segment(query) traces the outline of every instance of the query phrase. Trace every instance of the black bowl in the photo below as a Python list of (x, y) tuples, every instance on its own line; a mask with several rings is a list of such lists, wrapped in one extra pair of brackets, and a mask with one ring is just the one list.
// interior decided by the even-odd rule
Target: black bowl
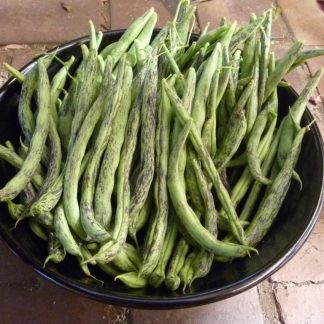
[[(93, 275), (105, 281), (105, 285), (101, 287), (85, 278), (74, 258), (68, 257), (60, 264), (49, 263), (44, 270), (43, 262), (47, 254), (46, 244), (33, 235), (29, 229), (24, 224), (20, 224), (14, 231), (10, 230), (14, 224), (8, 214), (6, 204), (0, 204), (0, 234), (11, 250), (34, 268), (43, 277), (64, 287), (92, 298), (113, 304), (135, 307), (148, 308), (173, 308), (188, 307), (212, 302), (227, 298), (244, 291), (254, 286), (271, 275), (292, 258), (301, 247), (309, 235), (315, 224), (320, 212), (322, 204), (323, 182), (323, 146), (321, 136), (317, 126), (313, 125), (305, 137), (298, 165), (297, 170), (303, 180), (303, 188), (301, 192), (295, 183), (292, 184), (278, 216), (270, 231), (258, 247), (259, 255), (254, 255), (250, 258), (235, 261), (230, 264), (215, 264), (208, 276), (195, 282), (191, 293), (171, 292), (164, 288), (158, 289), (149, 288), (138, 290), (132, 290), (117, 282), (97, 269), (93, 269)], [(21, 133), (17, 116), (17, 105), (21, 87), (17, 81), (10, 79), (2, 88), (0, 92), (0, 144), (9, 139), (17, 145)], [(88, 41), (87, 37), (69, 43), (60, 47), (57, 53), (61, 59), (66, 59), (72, 54), (80, 58), (80, 45)], [(296, 100), (297, 94), (290, 88), (280, 88), (279, 93), (279, 111), (286, 115), (288, 108)], [(9, 167), (7, 163), (0, 161), (0, 187), (4, 185), (14, 173), (13, 168)], [(103, 46), (120, 38), (123, 30), (106, 32), (103, 39)], [(305, 124), (310, 123), (313, 119), (308, 109), (301, 120)], [(52, 76), (60, 66), (55, 61), (48, 72)], [(35, 64), (35, 60), (23, 67), (22, 72), (28, 72)]]

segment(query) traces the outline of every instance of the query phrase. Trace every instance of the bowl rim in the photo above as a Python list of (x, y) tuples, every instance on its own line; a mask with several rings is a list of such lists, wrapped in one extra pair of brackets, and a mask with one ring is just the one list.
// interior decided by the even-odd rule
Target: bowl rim
[[(301, 248), (311, 233), (320, 215), (324, 200), (324, 149), (323, 140), (317, 122), (312, 127), (316, 140), (321, 152), (321, 163), (322, 183), (318, 201), (311, 219), (301, 236), (289, 246), (288, 251), (284, 251), (277, 261), (270, 266), (265, 266), (243, 280), (217, 288), (213, 288), (207, 289), (202, 292), (196, 292), (192, 294), (186, 295), (169, 296), (168, 298), (160, 298), (140, 296), (134, 296), (113, 291), (104, 292), (99, 289), (94, 289), (85, 285), (57, 274), (52, 274), (52, 272), (36, 263), (32, 257), (24, 254), (22, 250), (14, 243), (10, 236), (1, 232), (0, 239), (8, 246), (11, 251), (29, 265), (42, 277), (56, 284), (69, 290), (96, 300), (105, 302), (116, 305), (135, 308), (154, 309), (162, 309), (183, 308), (197, 306), (222, 300), (233, 296), (243, 292), (255, 286), (262, 281), (268, 278), (274, 273), (284, 266)], [(72, 47), (78, 46), (89, 41), (89, 36), (84, 36), (57, 46), (44, 53), (45, 56), (56, 51), (59, 53)], [(0, 87), (0, 97), (12, 85), (17, 82), (15, 78), (11, 77)], [(26, 73), (36, 64), (37, 58), (34, 58), (22, 67), (19, 71)], [(125, 32), (126, 29), (117, 29), (103, 32), (104, 37), (113, 35), (118, 36)], [(309, 119), (314, 117), (307, 106), (305, 113)], [(297, 92), (291, 87), (289, 88), (293, 95), (298, 96)], [(192, 34), (196, 37), (200, 35)]]

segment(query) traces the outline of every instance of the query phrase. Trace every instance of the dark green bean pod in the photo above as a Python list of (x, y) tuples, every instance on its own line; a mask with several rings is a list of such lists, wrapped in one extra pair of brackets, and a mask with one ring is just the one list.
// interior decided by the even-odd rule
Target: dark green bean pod
[(259, 17), (243, 28), (234, 34), (232, 38), (230, 43), (230, 47), (231, 51), (233, 51), (242, 43), (246, 41), (249, 37), (255, 33), (263, 23), (265, 18), (264, 15), (260, 17)]
[(111, 128), (110, 135), (105, 132), (108, 137), (107, 145), (104, 148), (105, 150), (101, 164), (94, 197), (94, 217), (106, 230), (109, 227), (112, 215), (111, 197), (113, 192), (115, 181), (115, 175), (118, 165), (120, 157), (120, 154), (124, 140), (126, 126), (131, 105), (132, 89), (132, 83), (133, 79), (132, 74), (132, 68), (127, 67), (123, 83), (120, 94), (121, 98), (120, 107), (117, 107), (117, 113), (110, 126), (105, 126), (105, 130)]
[(85, 261), (88, 262), (93, 261), (107, 263), (113, 260), (122, 247), (126, 240), (129, 227), (130, 201), (130, 185), (129, 180), (132, 163), (137, 141), (137, 136), (140, 125), (141, 110), (143, 101), (143, 96), (144, 88), (136, 101), (130, 112), (125, 134), (125, 138), (122, 150), (119, 164), (117, 172), (116, 192), (117, 196), (117, 203), (114, 226), (112, 234), (113, 240), (109, 241), (101, 246), (98, 252), (90, 259)]
[(50, 233), (49, 237), (48, 246), (48, 254), (49, 254), (46, 258), (43, 266), (45, 267), (48, 262), (50, 261), (55, 263), (59, 263), (63, 261), (65, 259), (66, 255), (66, 251), (59, 241), (56, 237), (54, 233)]
[(275, 68), (275, 70), (268, 76), (265, 91), (263, 102), (265, 102), (269, 97), (283, 77), (285, 76), (295, 61), (300, 52), (301, 47), (302, 43), (298, 41), (296, 41), (291, 47), (279, 61)]
[[(251, 76), (251, 71), (253, 71), (253, 67), (255, 62), (255, 50), (256, 38), (256, 34), (254, 31), (251, 35), (244, 43), (241, 66), (240, 77), (242, 79)], [(251, 14), (250, 23), (251, 23), (257, 19), (255, 14)]]
[(270, 51), (271, 41), (272, 18), (272, 8), (271, 10), (266, 11), (263, 26), (260, 27), (261, 54), (260, 57), (260, 73), (258, 91), (258, 106), (261, 107), (263, 102), (268, 74), (268, 68)]
[(292, 174), (300, 152), (302, 142), (306, 129), (307, 128), (302, 128), (297, 134), (293, 142), (290, 153), (287, 157), (281, 170), (274, 180), (265, 198), (264, 198), (246, 231), (247, 240), (252, 246), (256, 246), (265, 236), (272, 224), (280, 209), (290, 185)]
[(229, 119), (226, 130), (224, 135), (224, 139), (219, 148), (215, 156), (214, 162), (217, 169), (225, 169), (226, 165), (234, 155), (239, 147), (242, 141), (246, 134), (247, 125), (246, 120), (244, 107), (252, 92), (255, 86), (254, 81), (251, 81), (242, 94), (237, 103)]
[(37, 220), (33, 218), (30, 218), (28, 221), (28, 225), (31, 231), (39, 238), (44, 241), (48, 241), (49, 237), (48, 238), (47, 230), (37, 222)]
[(268, 107), (265, 107), (257, 117), (254, 125), (250, 134), (246, 149), (247, 159), (251, 174), (256, 180), (262, 183), (267, 185), (271, 183), (271, 180), (266, 177), (262, 172), (261, 165), (258, 154), (258, 148), (261, 137), (264, 130), (266, 126), (268, 119)]
[(96, 98), (97, 90), (95, 86), (97, 75), (97, 66), (98, 68), (97, 59), (98, 54), (96, 49), (91, 49), (84, 68), (80, 74), (80, 78), (76, 80), (78, 81), (75, 106), (75, 111), (72, 122), (69, 146), (74, 145), (75, 140), (84, 120), (93, 104)]
[(130, 235), (136, 242), (136, 226), (138, 215), (144, 204), (151, 186), (153, 179), (155, 167), (155, 158), (154, 154), (155, 146), (156, 111), (157, 111), (156, 105), (157, 83), (157, 57), (152, 57), (152, 61), (149, 63), (150, 67), (144, 81), (143, 90), (143, 98), (141, 110), (141, 132), (140, 136), (141, 150), (141, 156), (140, 160), (141, 166), (141, 170), (137, 178), (133, 194), (131, 198), (130, 209), (130, 223), (129, 225)]
[(172, 253), (175, 244), (178, 231), (177, 226), (175, 220), (175, 216), (173, 211), (170, 211), (168, 219), (166, 234), (161, 251), (160, 252), (159, 259), (156, 267), (149, 277), (149, 281), (150, 285), (156, 288), (161, 286), (165, 279), (166, 275), (165, 273), (167, 265)]
[(132, 77), (133, 77), (132, 69), (126, 62), (126, 57), (124, 56), (119, 62), (116, 82), (113, 88), (113, 92), (105, 115), (101, 124), (96, 138), (91, 150), (91, 153), (87, 167), (82, 180), (82, 189), (80, 203), (80, 217), (82, 226), (87, 235), (96, 242), (100, 243), (106, 241), (112, 237), (107, 231), (95, 218), (93, 205), (96, 179), (99, 172), (101, 158), (107, 146), (108, 142), (111, 137), (114, 121), (118, 122), (119, 116), (128, 116), (128, 112), (130, 107)]
[(78, 182), (81, 164), (85, 154), (86, 148), (95, 127), (98, 122), (103, 111), (103, 109), (105, 113), (108, 108), (108, 101), (110, 96), (109, 91), (112, 82), (111, 78), (112, 70), (111, 64), (107, 61), (101, 89), (100, 93), (98, 97), (84, 120), (80, 130), (66, 160), (63, 183), (63, 198), (64, 208), (68, 222), (71, 227), (76, 234), (82, 237), (86, 236), (81, 225), (78, 198)]
[(180, 285), (181, 281), (179, 275), (180, 270), (182, 269), (186, 258), (186, 256), (189, 250), (189, 245), (186, 241), (185, 239), (181, 238), (178, 242), (178, 243), (173, 252), (173, 253), (167, 272), (165, 280), (165, 284), (167, 288), (173, 291), (178, 289)]
[(153, 239), (147, 248), (147, 253), (143, 260), (143, 264), (139, 274), (148, 278), (156, 267), (160, 259), (167, 227), (169, 210), (169, 201), (167, 185), (168, 161), (170, 145), (171, 120), (172, 116), (172, 111), (169, 99), (163, 88), (162, 89), (162, 96), (159, 109), (159, 115), (157, 131), (159, 133), (157, 137), (158, 142), (156, 146), (159, 151), (157, 155), (156, 172), (156, 179), (154, 185), (156, 212), (156, 216), (157, 220), (154, 232)]
[[(250, 191), (246, 201), (245, 202), (244, 206), (240, 214), (240, 220), (249, 220), (254, 208), (256, 200), (257, 200), (260, 192), (263, 186), (264, 185), (260, 182), (255, 182), (251, 190)], [(271, 145), (263, 163), (262, 164), (262, 169), (261, 169), (263, 174), (266, 175), (268, 174), (275, 160), (276, 155), (278, 147), (280, 137), (281, 129), (279, 129), (274, 137), (274, 138)]]
[(251, 95), (248, 100), (246, 107), (247, 129), (247, 134), (249, 137), (249, 133), (250, 134), (256, 119), (259, 111), (261, 108), (259, 105), (258, 101), (259, 101), (258, 95), (259, 73), (260, 75), (259, 62), (260, 43), (258, 39), (255, 45), (254, 66), (252, 70), (253, 72), (253, 80), (256, 86), (253, 89)]

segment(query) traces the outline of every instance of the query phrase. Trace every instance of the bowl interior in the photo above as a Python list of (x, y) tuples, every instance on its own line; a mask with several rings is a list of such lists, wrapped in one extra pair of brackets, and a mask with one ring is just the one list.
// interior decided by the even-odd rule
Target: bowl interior
[[(258, 247), (259, 254), (242, 260), (236, 260), (230, 264), (215, 264), (207, 277), (194, 282), (191, 293), (184, 295), (180, 292), (171, 292), (163, 288), (159, 289), (150, 288), (139, 290), (132, 290), (117, 282), (99, 270), (91, 268), (94, 275), (105, 282), (103, 287), (85, 277), (80, 270), (74, 258), (68, 257), (60, 264), (49, 263), (44, 270), (42, 266), (47, 253), (46, 243), (35, 237), (25, 224), (21, 224), (14, 230), (10, 230), (14, 224), (8, 214), (6, 204), (0, 204), (1, 221), (0, 226), (0, 233), (2, 237), (12, 250), (35, 268), (40, 274), (57, 283), (87, 296), (108, 302), (137, 307), (148, 307), (163, 308), (191, 306), (222, 299), (229, 297), (251, 287), (271, 274), (282, 266), (296, 253), (308, 236), (315, 223), (320, 211), (322, 200), (323, 170), (323, 151), (321, 137), (317, 126), (313, 125), (305, 137), (299, 161), (296, 169), (303, 181), (303, 188), (300, 192), (298, 185), (293, 182), (278, 216), (270, 231)], [(10, 140), (17, 145), (21, 134), (17, 116), (17, 106), (21, 87), (16, 81), (10, 80), (2, 89), (0, 93), (0, 143)], [(279, 110), (281, 115), (285, 115), (296, 98), (296, 94), (291, 88), (279, 88)], [(72, 54), (79, 58), (81, 54), (79, 45), (87, 41), (86, 37), (63, 46), (58, 51), (58, 56), (62, 59), (67, 59)], [(4, 185), (14, 173), (14, 169), (0, 159), (0, 187)], [(112, 31), (104, 34), (103, 44), (111, 43), (120, 37), (123, 31)], [(308, 110), (303, 117), (303, 125), (311, 122), (312, 118)], [(48, 74), (52, 76), (60, 66), (55, 60)], [(32, 62), (23, 69), (28, 71), (35, 63)]]

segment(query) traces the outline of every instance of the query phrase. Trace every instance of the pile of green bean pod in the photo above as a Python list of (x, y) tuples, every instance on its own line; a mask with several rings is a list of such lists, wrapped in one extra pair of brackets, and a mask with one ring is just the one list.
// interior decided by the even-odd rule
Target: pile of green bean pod
[[(195, 9), (188, 0), (180, 0), (175, 17), (160, 30), (154, 32), (157, 16), (152, 8), (132, 23), (119, 40), (106, 46), (102, 44), (103, 34), (90, 23), (90, 41), (80, 47), (80, 61), (72, 57), (63, 63), (54, 52), (38, 59), (35, 67), (24, 74), (5, 63), (6, 68), (22, 85), (18, 111), (18, 117), (23, 136), (17, 148), (8, 141), (0, 145), (0, 158), (11, 164), (18, 172), (0, 191), (0, 201), (7, 203), (9, 213), (18, 226), (28, 226), (35, 235), (48, 243), (48, 255), (43, 264), (64, 262), (67, 257), (75, 257), (85, 275), (99, 284), (105, 284), (91, 273), (95, 266), (113, 278), (134, 289), (152, 286), (156, 288), (164, 286), (171, 290), (190, 289), (194, 281), (207, 275), (215, 262), (230, 262), (236, 258), (258, 258), (257, 248), (276, 218), (292, 181), (303, 182), (295, 169), (303, 139), (310, 125), (301, 127), (301, 121), (307, 103), (322, 76), (322, 69), (315, 73), (283, 119), (278, 119), (278, 87), (286, 87), (285, 75), (308, 59), (324, 54), (322, 50), (303, 51), (301, 43), (296, 41), (281, 58), (276, 58), (270, 41), (274, 12), (271, 8), (258, 16), (251, 14), (250, 22), (245, 26), (222, 19), (218, 28), (211, 30), (206, 27), (195, 41), (191, 42), (191, 33), (194, 25)], [(62, 66), (53, 77), (49, 77), (48, 69), (54, 61), (59, 61)]]

